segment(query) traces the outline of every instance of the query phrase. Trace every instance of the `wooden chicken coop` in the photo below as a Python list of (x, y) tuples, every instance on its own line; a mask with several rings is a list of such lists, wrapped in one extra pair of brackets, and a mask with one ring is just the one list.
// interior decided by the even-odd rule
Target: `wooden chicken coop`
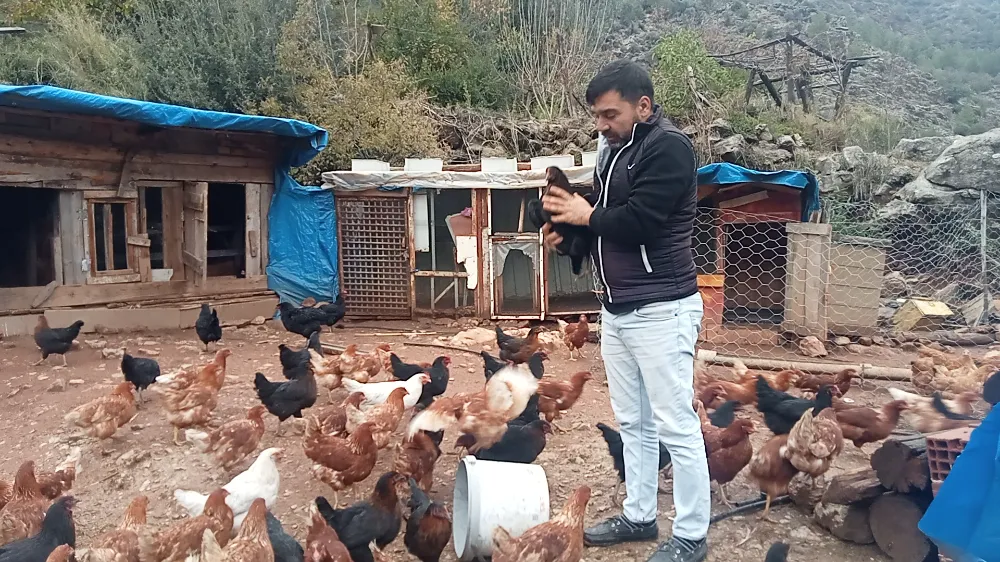
[(193, 325), (201, 300), (221, 304), (220, 315), (231, 318), (271, 315), (277, 300), (267, 288), (268, 242), (268, 212), (276, 178), (288, 171), (281, 162), (296, 139), (265, 131), (282, 120), (221, 114), (41, 86), (19, 87), (3, 86), (0, 93), (0, 207), (9, 211), (0, 225), (0, 327), (4, 334), (32, 333), (38, 314), (45, 313), (52, 325), (64, 325), (79, 318), (86, 322), (85, 330), (183, 327)]

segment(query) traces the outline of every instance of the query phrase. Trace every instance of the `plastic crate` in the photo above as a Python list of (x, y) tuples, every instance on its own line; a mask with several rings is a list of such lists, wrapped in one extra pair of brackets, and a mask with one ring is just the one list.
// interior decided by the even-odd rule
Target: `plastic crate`
[(927, 456), (931, 479), (933, 493), (936, 494), (941, 484), (950, 472), (955, 461), (964, 449), (974, 428), (966, 427), (926, 435), (927, 449)]

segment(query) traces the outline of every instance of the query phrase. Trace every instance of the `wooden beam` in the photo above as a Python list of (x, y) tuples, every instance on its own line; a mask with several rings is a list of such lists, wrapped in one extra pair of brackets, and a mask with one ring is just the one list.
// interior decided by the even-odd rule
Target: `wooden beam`
[(728, 209), (740, 207), (751, 203), (767, 199), (769, 196), (768, 191), (763, 190), (754, 193), (732, 199), (719, 202), (717, 206), (721, 209)]
[(711, 54), (710, 57), (715, 58), (724, 58), (731, 57), (780, 44), (789, 41), (789, 38), (796, 35), (787, 35), (787, 36), (761, 44), (735, 52), (723, 54)]
[(744, 106), (748, 105), (752, 96), (755, 79), (758, 71), (755, 69), (749, 71), (748, 75), (747, 84), (745, 89), (744, 98)]
[(55, 290), (60, 284), (58, 281), (52, 281), (45, 286), (32, 301), (31, 308), (37, 308), (43, 304), (49, 299)]
[(778, 107), (781, 108), (783, 104), (781, 97), (778, 92), (774, 85), (765, 72), (761, 71), (759, 73), (763, 84), (765, 88)]
[(93, 285), (127, 283), (133, 283), (138, 282), (142, 279), (139, 273), (124, 273), (120, 274), (95, 276), (88, 278), (87, 283)]
[(261, 184), (249, 183), (245, 185), (245, 209), (246, 213), (245, 220), (245, 273), (248, 277), (261, 275), (262, 271), (260, 247), (262, 242), (261, 237)]

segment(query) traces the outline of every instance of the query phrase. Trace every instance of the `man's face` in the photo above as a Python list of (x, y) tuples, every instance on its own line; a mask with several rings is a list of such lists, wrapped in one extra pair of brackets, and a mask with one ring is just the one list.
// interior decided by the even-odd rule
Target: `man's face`
[(643, 96), (634, 104), (626, 100), (616, 91), (610, 91), (597, 98), (591, 108), (596, 120), (596, 127), (600, 133), (604, 135), (612, 147), (620, 147), (630, 140), (634, 124), (646, 121), (652, 113), (652, 104), (649, 97)]

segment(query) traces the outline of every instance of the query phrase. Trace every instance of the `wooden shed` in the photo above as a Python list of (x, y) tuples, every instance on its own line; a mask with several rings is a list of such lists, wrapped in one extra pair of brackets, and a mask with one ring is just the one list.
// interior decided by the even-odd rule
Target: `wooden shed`
[[(321, 136), (325, 145), (325, 132), (307, 124), (279, 119), (233, 115), (108, 97), (43, 86), (14, 87), (0, 87), (0, 207), (5, 213), (0, 225), (0, 330), (7, 334), (30, 333), (40, 312), (61, 324), (69, 316), (87, 321), (85, 330), (183, 327), (193, 325), (198, 302), (228, 303), (232, 311), (227, 318), (270, 315), (277, 301), (267, 288), (268, 242), (268, 211), (276, 180), (287, 178), (289, 155)], [(157, 307), (157, 315), (139, 308)]]
[(325, 187), (334, 190), (336, 200), (341, 284), (350, 314), (355, 317), (409, 318), (415, 315), (472, 315), (495, 319), (538, 319), (554, 316), (569, 316), (600, 311), (589, 260), (580, 276), (572, 274), (569, 258), (544, 250), (539, 233), (525, 215), (528, 202), (539, 199), (545, 186), (545, 167), (558, 164), (575, 184), (592, 185), (593, 166), (576, 166), (572, 156), (554, 156), (520, 164), (508, 159), (487, 159), (480, 165), (443, 166), (440, 160), (408, 160), (404, 169), (392, 170), (385, 162), (355, 161), (352, 171), (324, 172)]

